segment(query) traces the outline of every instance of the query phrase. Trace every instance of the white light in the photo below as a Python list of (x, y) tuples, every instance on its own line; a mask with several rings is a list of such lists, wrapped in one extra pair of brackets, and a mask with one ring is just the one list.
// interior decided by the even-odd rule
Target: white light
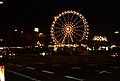
[(116, 34), (117, 34), (120, 32), (118, 31), (113, 32)]
[(0, 55), (0, 59), (1, 58), (4, 56)]
[(107, 46), (106, 48), (107, 52), (109, 50)]
[(17, 29), (14, 30), (17, 31)]
[(45, 56), (45, 52), (43, 52), (42, 55)]
[(108, 41), (106, 37), (98, 36), (94, 36), (93, 40), (96, 41)]
[(34, 46), (37, 48), (39, 46)]
[(3, 47), (0, 47), (0, 49), (3, 49)]
[(3, 1), (0, 1), (0, 4), (3, 4)]
[(3, 41), (2, 37), (0, 40), (1, 41)]
[(68, 31), (71, 29), (68, 27), (67, 30)]
[(34, 28), (35, 33), (36, 32), (39, 32), (39, 28)]
[(14, 54), (13, 54), (14, 56), (16, 55)]
[(111, 49), (115, 47), (116, 47), (116, 45), (112, 45), (111, 48)]
[(20, 32), (23, 33), (23, 31)]
[(8, 54), (11, 56), (13, 54)]

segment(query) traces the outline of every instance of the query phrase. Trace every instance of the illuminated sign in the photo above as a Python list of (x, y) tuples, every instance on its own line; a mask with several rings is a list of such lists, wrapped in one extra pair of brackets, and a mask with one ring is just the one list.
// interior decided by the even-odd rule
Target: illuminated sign
[(98, 36), (94, 36), (93, 40), (96, 41), (108, 41), (106, 37)]

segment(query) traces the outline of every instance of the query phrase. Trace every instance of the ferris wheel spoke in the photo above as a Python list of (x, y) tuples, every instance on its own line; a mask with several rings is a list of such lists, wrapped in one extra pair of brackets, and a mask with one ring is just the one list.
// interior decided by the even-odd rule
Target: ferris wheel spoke
[(66, 23), (66, 21), (65, 16), (63, 14), (63, 18)]
[(72, 36), (76, 39), (78, 38), (74, 35)]
[(78, 18), (78, 15), (74, 20), (73, 22), (75, 23)]
[(80, 37), (81, 37), (83, 36), (75, 32), (76, 35)]
[(69, 12), (68, 15), (68, 21), (66, 22), (69, 22)]
[(59, 23), (57, 21), (56, 24), (60, 25), (62, 27), (64, 26)]
[(65, 35), (62, 41), (63, 44), (65, 41), (65, 39), (67, 35)]
[(81, 22), (81, 20), (79, 21), (73, 25), (75, 25), (75, 26)]
[(57, 36), (55, 37), (57, 38), (61, 36), (62, 35), (64, 34), (62, 33)]
[(70, 35), (70, 38), (72, 42), (74, 42), (73, 39), (72, 35)]
[(64, 31), (60, 30), (58, 31), (54, 32), (56, 33), (62, 33)]
[(64, 34), (59, 40), (60, 41), (64, 38)]
[(64, 26), (65, 24), (61, 19), (60, 17), (59, 19)]
[(58, 27), (53, 27), (56, 29), (62, 29), (64, 28)]
[(79, 30), (75, 29), (75, 31), (85, 32), (83, 30)]
[(71, 18), (70, 22), (72, 22), (74, 15), (74, 13)]
[(76, 26), (73, 28), (78, 28), (83, 27), (86, 25), (82, 25), (78, 26)]

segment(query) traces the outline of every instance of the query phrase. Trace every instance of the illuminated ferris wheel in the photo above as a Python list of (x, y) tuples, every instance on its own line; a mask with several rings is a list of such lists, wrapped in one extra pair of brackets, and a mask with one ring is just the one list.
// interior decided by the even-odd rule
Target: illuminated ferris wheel
[(59, 15), (54, 17), (54, 20), (51, 26), (51, 37), (54, 43), (57, 44), (77, 44), (84, 39), (85, 39), (87, 40), (89, 32), (87, 31), (89, 30), (88, 27), (89, 27), (88, 23), (87, 23), (85, 18), (79, 13), (75, 11), (71, 11), (73, 10), (69, 11), (65, 11), (60, 14)]

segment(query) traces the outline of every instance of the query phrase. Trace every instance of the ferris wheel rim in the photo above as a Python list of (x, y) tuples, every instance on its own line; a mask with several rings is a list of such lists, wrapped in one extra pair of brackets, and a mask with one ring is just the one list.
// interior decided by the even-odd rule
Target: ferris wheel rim
[[(65, 11), (60, 14), (59, 15), (54, 17), (54, 20), (51, 26), (51, 38), (52, 38), (54, 43), (57, 44), (63, 44), (63, 42), (58, 41), (55, 35), (55, 29), (54, 31), (55, 25), (57, 22), (56, 22), (60, 17), (65, 15), (66, 14), (71, 14), (76, 15), (81, 19), (83, 23), (84, 31), (82, 36), (80, 40), (79, 41), (79, 42), (88, 37), (87, 35), (88, 35), (87, 29), (88, 30), (87, 28), (89, 27), (88, 23), (84, 17), (84, 16), (79, 13), (75, 11), (69, 10), (71, 11), (67, 10), (69, 11)], [(71, 23), (71, 22), (70, 21), (70, 23)], [(63, 24), (64, 24), (64, 23), (63, 22)], [(59, 23), (59, 25), (60, 25), (60, 24)], [(61, 24), (61, 26), (62, 26), (62, 25)], [(68, 30), (69, 30), (69, 29), (68, 28)], [(72, 39), (71, 38), (71, 40), (72, 40)]]

